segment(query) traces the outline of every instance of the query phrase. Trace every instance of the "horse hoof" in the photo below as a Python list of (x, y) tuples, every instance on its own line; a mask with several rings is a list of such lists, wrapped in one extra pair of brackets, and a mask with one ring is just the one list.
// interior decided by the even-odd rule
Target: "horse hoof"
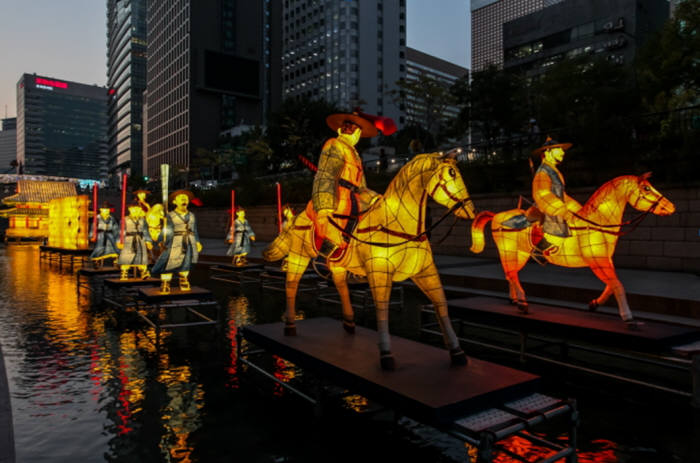
[(297, 335), (296, 326), (293, 324), (286, 324), (284, 328), (284, 335), (287, 336), (295, 336)]
[(596, 299), (594, 299), (590, 301), (588, 307), (591, 312), (597, 311), (598, 307), (599, 309), (599, 304)]
[(510, 302), (511, 305), (518, 305), (518, 303), (517, 299), (511, 299)]
[(529, 305), (527, 302), (521, 301), (517, 301), (517, 308), (520, 313), (524, 315), (525, 315), (529, 314)]
[(451, 364), (457, 366), (464, 366), (468, 364), (468, 359), (464, 351), (460, 348), (457, 348), (450, 350), (450, 354)]
[(355, 323), (353, 322), (349, 322), (345, 320), (343, 320), (343, 329), (349, 334), (355, 334), (356, 329), (355, 327)]
[(392, 371), (396, 368), (394, 355), (389, 352), (381, 352), (380, 355), (380, 362), (382, 370), (388, 371)]
[(625, 320), (625, 323), (628, 330), (633, 331), (638, 331), (644, 326), (644, 322), (639, 321), (634, 319), (629, 319), (631, 320)]

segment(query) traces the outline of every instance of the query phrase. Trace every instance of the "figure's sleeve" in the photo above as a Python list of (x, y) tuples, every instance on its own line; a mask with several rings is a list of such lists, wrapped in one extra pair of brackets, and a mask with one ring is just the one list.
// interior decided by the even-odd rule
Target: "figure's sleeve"
[(246, 232), (247, 232), (249, 237), (255, 238), (255, 234), (253, 230), (248, 221), (246, 221)]
[(198, 234), (197, 223), (195, 215), (191, 212), (190, 212), (192, 215), (193, 225), (192, 230), (194, 234), (195, 241), (198, 243), (200, 242), (200, 239)]
[(145, 241), (148, 242), (153, 243), (153, 241), (150, 235), (148, 225), (145, 219), (141, 218), (140, 220), (141, 224), (140, 223), (142, 232), (141, 233)]
[(330, 142), (324, 146), (319, 162), (318, 170), (314, 179), (312, 193), (312, 199), (314, 210), (318, 212), (325, 209), (335, 209), (335, 199), (336, 180), (340, 175), (345, 163), (344, 157), (336, 142)]
[(539, 209), (544, 213), (551, 216), (563, 216), (567, 210), (565, 202), (560, 199), (551, 191), (552, 185), (550, 177), (544, 172), (539, 172), (534, 176), (532, 195), (535, 202)]
[(573, 212), (579, 212), (582, 208), (583, 206), (576, 200), (565, 193), (564, 193), (566, 205), (567, 209)]

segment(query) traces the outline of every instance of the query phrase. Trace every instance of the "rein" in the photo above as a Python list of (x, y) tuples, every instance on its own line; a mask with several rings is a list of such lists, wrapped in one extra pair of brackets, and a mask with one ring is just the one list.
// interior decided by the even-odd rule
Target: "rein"
[(465, 203), (471, 199), (468, 197), (460, 200), (439, 218), (431, 227), (416, 235), (412, 235), (402, 232), (395, 231), (387, 228), (380, 224), (375, 226), (357, 230), (358, 233), (365, 233), (377, 231), (383, 232), (389, 235), (404, 238), (404, 241), (395, 243), (384, 243), (364, 240), (351, 233), (344, 231), (342, 227), (330, 217), (328, 222), (339, 230), (342, 234), (360, 243), (380, 247), (389, 248), (404, 245), (410, 242), (423, 241), (427, 240), (427, 234), (433, 230), (451, 214), (459, 208), (463, 208)]

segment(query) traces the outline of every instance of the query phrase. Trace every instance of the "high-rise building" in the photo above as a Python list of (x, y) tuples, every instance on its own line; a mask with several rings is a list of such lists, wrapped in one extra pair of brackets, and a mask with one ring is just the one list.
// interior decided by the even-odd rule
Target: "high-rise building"
[(142, 175), (142, 94), (146, 85), (146, 0), (107, 0), (107, 85), (109, 89), (109, 134), (108, 138), (109, 158), (109, 174), (118, 179), (123, 173), (138, 175)]
[(94, 85), (89, 85), (31, 74), (23, 74), (17, 84), (17, 159), (20, 164), (20, 169), (26, 174), (46, 175), (98, 180), (104, 180), (107, 176), (107, 88)]
[[(408, 81), (420, 82), (422, 78), (429, 78), (448, 89), (460, 78), (468, 74), (469, 70), (463, 67), (412, 48), (406, 48), (406, 77)], [(432, 102), (420, 93), (406, 95), (406, 123), (416, 123), (429, 130), (437, 129), (436, 125), (443, 123), (458, 116), (460, 110), (457, 106), (448, 104), (443, 101)]]
[(396, 90), (396, 82), (406, 75), (406, 11), (405, 0), (362, 0), (346, 1), (324, 0), (284, 0), (282, 76), (284, 98), (303, 97), (323, 99), (337, 104), (342, 108), (350, 109), (360, 105), (364, 111), (391, 117), (399, 123), (404, 123), (403, 108), (395, 104), (390, 95), (391, 90)]
[(2, 121), (0, 135), (0, 173), (8, 173), (15, 170), (15, 168), (11, 166), (12, 161), (16, 161), (17, 154), (16, 145), (16, 118), (6, 118), (1, 120)]
[(669, 14), (668, 4), (667, 0), (566, 0), (557, 4), (506, 23), (503, 29), (503, 38), (505, 61), (503, 67), (523, 71), (530, 75), (542, 74), (550, 66), (563, 59), (584, 55), (599, 56), (618, 64), (631, 63), (638, 49), (651, 34), (661, 28)]
[(507, 22), (526, 15), (550, 5), (558, 3), (563, 0), (471, 0), (471, 51), (472, 59), (471, 68), (473, 72), (483, 70), (491, 64), (500, 67), (503, 62), (503, 25)]
[(199, 148), (210, 149), (214, 147), (221, 132), (237, 125), (257, 125), (265, 123), (266, 114), (280, 104), (279, 63), (281, 47), (281, 2), (269, 0), (213, 0), (203, 1), (181, 0), (150, 0), (147, 9), (147, 78), (148, 132), (144, 175), (159, 176), (159, 164), (165, 163), (187, 168)]

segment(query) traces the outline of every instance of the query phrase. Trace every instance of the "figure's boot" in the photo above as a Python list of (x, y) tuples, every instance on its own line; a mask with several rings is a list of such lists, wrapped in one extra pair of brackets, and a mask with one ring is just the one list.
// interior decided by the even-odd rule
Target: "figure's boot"
[(185, 272), (180, 272), (179, 275), (179, 287), (180, 291), (189, 291), (192, 289), (188, 280), (188, 276), (189, 272), (187, 271)]
[(170, 285), (172, 274), (162, 274), (161, 277), (161, 294), (170, 294), (171, 290)]
[(548, 262), (546, 258), (551, 255), (559, 251), (559, 246), (551, 243), (544, 237), (543, 237), (532, 250), (531, 253), (531, 257), (539, 264), (545, 266)]
[(146, 280), (150, 278), (151, 276), (150, 272), (148, 271), (147, 266), (143, 265), (141, 266), (139, 266), (140, 274), (141, 279)]
[(127, 280), (129, 275), (128, 274), (129, 270), (129, 266), (125, 265), (122, 265), (120, 268), (121, 272), (120, 276), (120, 280)]

